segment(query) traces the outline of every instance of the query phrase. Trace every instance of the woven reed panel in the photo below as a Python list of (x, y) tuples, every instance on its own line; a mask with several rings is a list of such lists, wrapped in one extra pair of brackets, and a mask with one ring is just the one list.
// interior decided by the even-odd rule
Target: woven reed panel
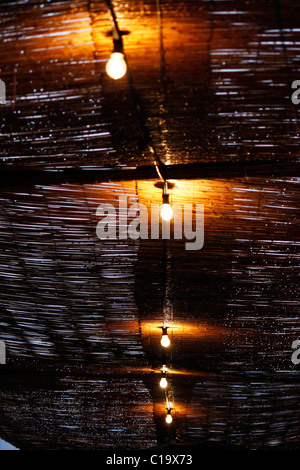
[[(291, 101), (291, 83), (299, 77), (299, 3), (295, 1), (282, 2), (204, 1), (162, 1), (159, 10), (156, 1), (139, 1), (125, 2), (118, 0), (113, 2), (120, 29), (125, 32), (124, 44), (135, 92), (138, 96), (159, 157), (167, 164), (212, 161), (294, 160), (298, 158), (298, 109)], [(1, 36), (0, 47), (0, 75), (7, 85), (7, 105), (1, 105), (1, 163), (3, 168), (30, 167), (38, 168), (134, 165), (152, 164), (152, 155), (139, 147), (143, 134), (138, 119), (131, 90), (126, 77), (116, 82), (105, 76), (105, 65), (112, 48), (110, 16), (103, 1), (91, 2), (79, 0), (38, 3), (10, 2), (0, 7)]]

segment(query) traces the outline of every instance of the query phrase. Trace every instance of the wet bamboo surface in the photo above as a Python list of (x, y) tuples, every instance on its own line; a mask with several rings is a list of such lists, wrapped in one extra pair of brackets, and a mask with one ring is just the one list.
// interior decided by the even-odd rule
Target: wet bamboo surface
[[(1, 336), (7, 343), (8, 369), (2, 368), (1, 402), (4, 436), (24, 448), (146, 448), (171, 441), (186, 442), (214, 440), (255, 448), (297, 442), (299, 430), (298, 393), (298, 369), (291, 361), (292, 343), (299, 335), (298, 301), (299, 205), (299, 186), (297, 178), (266, 179), (248, 178), (231, 180), (172, 180), (171, 203), (205, 204), (205, 243), (200, 251), (185, 251), (185, 240), (165, 240), (99, 240), (96, 235), (97, 207), (104, 203), (113, 204), (119, 221), (119, 196), (127, 197), (128, 207), (137, 202), (147, 207), (160, 201), (161, 189), (157, 187), (157, 180), (83, 185), (35, 186), (28, 192), (4, 191), (1, 201)], [(164, 423), (165, 401), (158, 384), (160, 367), (165, 363), (169, 366), (175, 413), (172, 434)], [(160, 345), (164, 291), (166, 281), (172, 347), (164, 354)], [(168, 258), (164, 261), (164, 245), (168, 251)]]
[[(128, 34), (123, 37), (125, 50), (133, 81), (134, 92), (138, 94), (145, 119), (149, 127), (159, 158), (167, 164), (224, 161), (264, 161), (271, 159), (289, 161), (298, 159), (298, 109), (291, 101), (291, 83), (299, 77), (299, 3), (294, 0), (277, 1), (271, 4), (268, 0), (244, 2), (163, 0), (157, 9), (157, 1), (130, 1), (114, 0), (114, 6), (120, 29)], [(133, 166), (153, 163), (151, 153), (139, 149), (140, 140), (144, 137), (137, 116), (133, 93), (126, 78), (114, 82), (105, 75), (105, 65), (112, 48), (110, 17), (104, 1), (68, 0), (45, 2), (4, 2), (0, 9), (1, 32), (0, 51), (0, 73), (7, 86), (7, 105), (1, 108), (1, 165), (3, 169), (24, 168), (48, 169), (70, 167), (98, 168), (117, 165)]]
[[(271, 2), (150, 0), (112, 1), (123, 36), (123, 40), (133, 82), (109, 80), (104, 69), (112, 48), (110, 18), (104, 1), (74, 0), (43, 2), (3, 1), (0, 6), (0, 77), (6, 83), (6, 104), (0, 104), (0, 337), (7, 345), (7, 365), (0, 365), (0, 437), (22, 449), (144, 449), (171, 442), (188, 443), (222, 442), (252, 449), (299, 446), (299, 367), (291, 362), (293, 340), (299, 339), (299, 142), (298, 109), (291, 101), (291, 83), (299, 77), (299, 2), (292, 0)], [(117, 239), (101, 241), (96, 234), (98, 204), (113, 204), (119, 217), (119, 196), (127, 197), (128, 204), (161, 204), (161, 192), (154, 171), (152, 154), (142, 145), (146, 136), (138, 120), (144, 117), (159, 159), (168, 166), (172, 203), (204, 204), (204, 248), (195, 252), (185, 250), (185, 240)], [(168, 365), (174, 424), (165, 425), (166, 402), (158, 385), (162, 364)], [(164, 353), (159, 345), (165, 296), (168, 304), (167, 317), (172, 346)], [(142, 104), (142, 116), (137, 114), (136, 94)]]

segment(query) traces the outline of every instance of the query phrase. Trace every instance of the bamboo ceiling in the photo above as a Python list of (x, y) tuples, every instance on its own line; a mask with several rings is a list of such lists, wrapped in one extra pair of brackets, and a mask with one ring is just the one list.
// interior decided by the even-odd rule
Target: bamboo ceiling
[[(120, 29), (127, 32), (123, 39), (129, 65), (159, 157), (166, 164), (225, 161), (298, 160), (298, 138), (297, 110), (291, 101), (291, 83), (298, 78), (300, 33), (298, 22), (300, 5), (294, 1), (167, 1), (163, 1), (159, 11), (155, 0), (126, 2), (115, 0), (114, 5)], [(110, 167), (116, 165), (133, 166), (152, 163), (151, 154), (137, 149), (142, 136), (127, 78), (115, 83), (105, 75), (105, 65), (112, 48), (110, 17), (104, 1), (66, 1), (43, 2), (2, 2), (0, 7), (1, 23), (0, 60), (1, 76), (7, 85), (7, 104), (1, 112), (1, 169), (21, 168)]]
[[(105, 1), (3, 1), (0, 6), (0, 76), (7, 86), (6, 104), (0, 106), (0, 249), (0, 337), (7, 345), (7, 365), (1, 365), (0, 436), (21, 449), (145, 449), (168, 443), (197, 443), (220, 442), (252, 449), (300, 445), (299, 370), (291, 361), (292, 343), (299, 336), (299, 231), (300, 213), (298, 108), (291, 101), (291, 83), (299, 78), (300, 4), (295, 1), (207, 1), (151, 0), (113, 1), (132, 78), (113, 81), (105, 75), (105, 65), (112, 48), (110, 16)], [(160, 204), (161, 195), (152, 152), (148, 149), (136, 104), (137, 95), (156, 155), (172, 184), (171, 203), (204, 204), (205, 245), (198, 251), (187, 252), (181, 240), (99, 240), (96, 235), (97, 207), (105, 202), (115, 205), (118, 214), (118, 196), (127, 196), (129, 204)], [(160, 368), (166, 361), (171, 369), (172, 398), (175, 412), (171, 429), (164, 424), (165, 404), (158, 384)], [(165, 286), (171, 307), (172, 343), (171, 351), (163, 355), (159, 344)]]

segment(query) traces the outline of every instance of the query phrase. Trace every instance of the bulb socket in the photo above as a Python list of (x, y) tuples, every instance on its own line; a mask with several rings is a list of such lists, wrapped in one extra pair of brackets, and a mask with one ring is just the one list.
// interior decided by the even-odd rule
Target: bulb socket
[(113, 45), (114, 45), (113, 49), (113, 53), (120, 53), (124, 54), (123, 45), (123, 41), (121, 37), (118, 39), (113, 39)]
[(162, 327), (162, 336), (166, 336), (165, 335), (167, 336), (168, 335), (167, 330), (168, 327)]
[(165, 204), (169, 204), (169, 194), (163, 194), (163, 203)]

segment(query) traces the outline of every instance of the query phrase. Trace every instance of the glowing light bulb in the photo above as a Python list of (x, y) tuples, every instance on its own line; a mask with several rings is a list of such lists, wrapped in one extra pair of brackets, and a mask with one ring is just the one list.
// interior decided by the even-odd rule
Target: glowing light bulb
[(160, 342), (160, 343), (164, 348), (168, 348), (170, 346), (171, 342), (168, 336), (168, 330), (167, 332), (168, 327), (167, 326), (163, 326), (162, 329), (162, 336)]
[(165, 419), (166, 423), (169, 424), (173, 421), (172, 414), (171, 416), (171, 412), (172, 411), (168, 410), (168, 413)]
[(163, 197), (162, 195), (163, 203), (161, 209), (161, 218), (166, 221), (169, 221), (173, 216), (173, 210), (169, 202), (168, 185), (167, 181), (164, 182), (163, 191)]
[(127, 66), (124, 58), (124, 54), (120, 52), (113, 52), (110, 57), (106, 65), (106, 71), (108, 75), (112, 78), (116, 80), (121, 78), (125, 75), (127, 70)]
[(164, 347), (169, 347), (170, 345), (170, 340), (168, 336), (167, 329), (169, 327), (162, 327), (162, 332), (161, 345)]
[(167, 389), (168, 383), (168, 382), (166, 378), (164, 377), (162, 377), (159, 384), (161, 388), (165, 389), (166, 387)]
[(161, 339), (161, 345), (164, 347), (169, 347), (170, 345), (170, 340), (167, 334), (163, 334), (162, 338)]
[(161, 209), (161, 218), (166, 221), (168, 221), (172, 219), (173, 215), (173, 210), (170, 204), (168, 203), (163, 203)]

